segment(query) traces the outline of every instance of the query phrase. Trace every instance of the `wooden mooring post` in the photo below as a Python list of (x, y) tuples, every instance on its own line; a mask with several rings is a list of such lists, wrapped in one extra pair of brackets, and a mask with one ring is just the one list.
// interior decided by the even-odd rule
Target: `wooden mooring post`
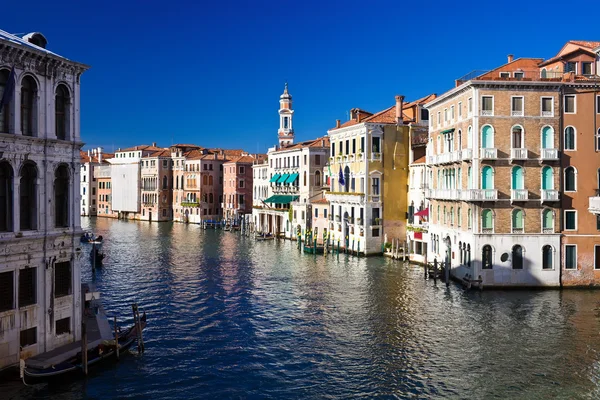
[(138, 307), (136, 303), (132, 304), (132, 308), (134, 317), (134, 323), (136, 328), (137, 334), (137, 340), (138, 352), (143, 354), (144, 350), (144, 345), (142, 331)]
[(118, 338), (118, 333), (117, 318), (118, 317), (114, 316), (114, 323), (115, 341), (115, 349), (117, 361), (120, 357), (120, 354)]
[(82, 306), (81, 335), (82, 333), (81, 340), (81, 349), (82, 365), (83, 373), (86, 377), (88, 374), (88, 365), (87, 342), (87, 331), (86, 316), (85, 309), (86, 311), (85, 302), (85, 294), (83, 294), (82, 300)]

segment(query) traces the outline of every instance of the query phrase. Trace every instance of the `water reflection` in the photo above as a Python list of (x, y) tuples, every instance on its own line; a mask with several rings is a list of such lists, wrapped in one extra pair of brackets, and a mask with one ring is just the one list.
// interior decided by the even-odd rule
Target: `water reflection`
[(599, 398), (598, 375), (600, 368), (598, 339), (600, 306), (597, 291), (505, 291), (464, 292), (459, 288), (423, 280), (422, 270), (379, 258), (327, 257), (302, 254), (292, 242), (256, 242), (235, 232), (203, 231), (196, 225), (126, 222), (101, 219), (83, 221), (105, 238), (106, 265), (93, 276), (88, 265), (83, 270), (84, 279), (94, 279), (104, 296), (105, 307), (125, 322), (130, 319), (132, 302), (140, 303), (151, 319), (146, 333), (146, 353), (141, 357), (132, 355), (119, 364), (96, 370), (92, 379), (58, 388), (12, 388), (8, 398), (118, 398), (122, 397), (183, 398), (259, 397), (264, 398), (382, 397), (418, 398)]

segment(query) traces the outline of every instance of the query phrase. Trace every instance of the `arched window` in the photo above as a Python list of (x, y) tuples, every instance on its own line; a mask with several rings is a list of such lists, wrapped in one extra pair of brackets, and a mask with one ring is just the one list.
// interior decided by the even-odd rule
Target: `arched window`
[(318, 187), (322, 186), (321, 185), (321, 175), (320, 171), (317, 170), (315, 174), (315, 185)]
[(306, 186), (307, 184), (307, 173), (308, 172), (304, 171), (303, 176), (303, 186)]
[(492, 126), (488, 125), (486, 125), (482, 127), (481, 143), (481, 148), (493, 148), (494, 146), (494, 132)]
[(438, 204), (437, 211), (437, 220), (438, 224), (441, 222), (440, 213), (441, 215), (440, 211), (440, 207)]
[(442, 152), (442, 147), (441, 136), (438, 136), (437, 139), (437, 154), (441, 154)]
[(350, 190), (350, 170), (348, 166), (346, 166), (344, 170), (345, 189), (345, 192), (349, 192)]
[(458, 139), (458, 151), (462, 150), (462, 131), (460, 130), (459, 129), (457, 133)]
[(515, 233), (523, 233), (524, 231), (523, 216), (523, 210), (519, 209), (514, 209), (512, 212), (512, 232)]
[(570, 166), (565, 169), (565, 191), (576, 191), (576, 172), (574, 167)]
[(453, 226), (454, 224), (454, 209), (452, 206), (450, 209), (450, 225)]
[(482, 251), (482, 269), (492, 269), (493, 265), (492, 259), (493, 255), (492, 248), (490, 245), (484, 245)]
[(181, 179), (181, 189), (184, 189), (184, 177), (182, 174)]
[(209, 175), (211, 176), (208, 176), (208, 185), (213, 185), (213, 176)]
[(447, 222), (447, 210), (445, 205), (443, 208), (443, 223), (446, 224)]
[(548, 245), (544, 245), (542, 249), (542, 268), (545, 269), (553, 269), (553, 250), (552, 246)]
[(512, 128), (512, 148), (516, 149), (520, 148), (524, 148), (524, 138), (523, 129), (522, 127), (517, 125)]
[(37, 132), (35, 126), (37, 119), (35, 115), (36, 109), (37, 89), (37, 85), (34, 79), (30, 76), (26, 76), (22, 81), (21, 94), (21, 127), (22, 135), (27, 136), (34, 136)]
[(482, 211), (482, 233), (492, 233), (493, 231), (493, 214), (492, 210), (488, 209), (486, 209)]
[(55, 123), (56, 135), (57, 139), (61, 140), (65, 140), (69, 139), (68, 133), (69, 123), (69, 93), (65, 85), (62, 84), (57, 87), (55, 99)]
[(213, 203), (214, 197), (213, 198), (213, 193), (209, 193), (209, 203)]
[(469, 126), (467, 132), (467, 142), (468, 148), (472, 148), (472, 126)]
[(469, 166), (468, 168), (467, 181), (468, 179), (467, 185), (467, 189), (471, 189), (473, 188), (472, 179), (472, 167)]
[(168, 187), (168, 183), (167, 176), (163, 176), (162, 185), (162, 189), (167, 189)]
[(542, 170), (542, 190), (552, 190), (554, 187), (554, 174), (552, 168), (549, 166), (544, 166)]
[(494, 189), (493, 170), (491, 166), (490, 166), (484, 166), (481, 173), (481, 188), (484, 189)]
[(207, 175), (203, 175), (202, 180), (202, 184), (204, 185), (208, 185), (208, 177)]
[(35, 164), (30, 162), (23, 165), (20, 174), (19, 198), (20, 220), (20, 230), (33, 230), (37, 229), (37, 170)]
[(55, 206), (55, 227), (68, 227), (69, 221), (69, 173), (66, 165), (61, 165), (56, 169), (54, 182)]
[(470, 230), (472, 227), (472, 212), (471, 208), (469, 208), (467, 214), (467, 228)]
[(512, 249), (512, 269), (523, 269), (523, 248), (519, 245), (514, 245)]
[(467, 262), (467, 266), (470, 267), (471, 265), (471, 251), (470, 244), (467, 244), (466, 254)]
[(564, 149), (567, 150), (575, 150), (576, 142), (576, 138), (575, 131), (574, 127), (570, 126), (569, 126), (565, 128)]
[(554, 231), (554, 212), (550, 209), (544, 209), (542, 212), (542, 233), (553, 233)]
[(524, 179), (523, 168), (519, 166), (515, 166), (512, 170), (512, 189), (515, 190), (523, 190), (524, 188)]
[(462, 252), (463, 245), (461, 241), (459, 241), (459, 247), (458, 245), (459, 251), (459, 258), (460, 264), (463, 264), (463, 250)]
[(554, 147), (554, 132), (553, 128), (549, 126), (546, 126), (542, 128), (542, 148), (545, 149), (553, 149)]
[[(10, 102), (6, 102), (0, 111), (0, 132), (9, 133), (10, 127)], [(0, 72), (0, 100), (4, 95), (5, 91), (11, 89), (9, 84), (10, 74), (9, 70), (3, 68)], [(14, 85), (12, 89), (14, 92)]]
[(13, 187), (13, 170), (9, 163), (3, 160), (0, 164), (0, 232), (8, 232), (13, 231)]

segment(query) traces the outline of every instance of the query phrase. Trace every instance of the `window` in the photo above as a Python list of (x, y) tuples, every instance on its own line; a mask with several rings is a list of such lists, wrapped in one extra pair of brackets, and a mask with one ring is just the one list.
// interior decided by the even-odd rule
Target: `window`
[(553, 98), (551, 97), (542, 97), (541, 100), (541, 116), (544, 117), (551, 117), (554, 115), (553, 104)]
[(37, 343), (37, 327), (33, 327), (25, 330), (20, 331), (20, 347), (23, 348)]
[(575, 130), (572, 126), (568, 126), (565, 130), (565, 135), (564, 146), (565, 150), (575, 150), (576, 146), (576, 142), (575, 141), (576, 139)]
[(574, 72), (574, 73), (578, 72), (575, 70), (577, 69), (576, 66), (577, 64), (574, 62), (566, 62), (565, 67), (564, 73), (570, 72)]
[(469, 207), (467, 214), (467, 228), (470, 230), (472, 227), (472, 212), (470, 208)]
[(524, 148), (524, 139), (523, 130), (521, 126), (514, 126), (512, 129), (512, 147), (513, 149), (517, 149)]
[(380, 229), (378, 228), (373, 228), (372, 231), (372, 237), (379, 237), (380, 233)]
[(245, 187), (244, 184), (245, 186), (244, 180), (240, 180), (239, 183), (239, 188), (243, 188)]
[[(0, 132), (9, 133), (10, 127), (10, 102), (6, 102), (0, 111)], [(0, 72), (0, 98), (4, 97), (4, 94), (8, 86), (9, 90), (10, 88), (8, 84), (10, 79), (15, 80), (14, 76), (10, 78), (10, 72), (6, 69), (2, 69)]]
[(594, 245), (594, 269), (600, 269), (600, 245)]
[(565, 191), (576, 191), (576, 175), (575, 168), (571, 166), (570, 166), (565, 169)]
[(315, 186), (320, 187), (321, 185), (321, 175), (320, 171), (317, 170), (315, 174)]
[(421, 108), (420, 111), (421, 120), (424, 121), (428, 121), (429, 119), (429, 111), (427, 109), (423, 108)]
[(493, 231), (493, 214), (492, 210), (488, 209), (484, 209), (482, 213), (482, 233), (492, 233)]
[(564, 107), (565, 113), (576, 113), (576, 96), (574, 95), (565, 95), (564, 98)]
[(542, 212), (542, 232), (545, 233), (553, 233), (554, 231), (554, 215), (552, 210), (550, 209), (544, 209)]
[(27, 136), (33, 136), (37, 133), (35, 126), (37, 119), (35, 117), (37, 93), (37, 85), (34, 79), (30, 76), (26, 76), (22, 81), (21, 94), (21, 127), (22, 135)]
[(515, 79), (519, 79), (519, 80), (524, 78), (524, 72), (515, 72), (514, 71), (513, 76)]
[(458, 105), (458, 117), (459, 119), (462, 118), (462, 102), (459, 102)]
[(68, 140), (68, 123), (69, 121), (68, 110), (70, 102), (69, 99), (69, 94), (67, 88), (62, 84), (57, 87), (55, 99), (55, 132), (57, 139), (62, 140)]
[(31, 305), (36, 303), (36, 288), (37, 268), (27, 268), (19, 271), (19, 276), (18, 307), (23, 307)]
[(0, 312), (14, 309), (14, 295), (13, 274), (13, 270), (8, 272), (0, 273)]
[(565, 269), (577, 269), (577, 246), (575, 245), (565, 245)]
[(244, 196), (245, 195), (241, 194), (239, 196), (239, 203), (240, 205), (244, 205)]
[(446, 107), (444, 110), (444, 122), (448, 122), (449, 118), (448, 117), (448, 110)]
[(70, 323), (70, 317), (68, 317), (56, 321), (55, 332), (56, 335), (58, 335), (71, 332)]
[(380, 151), (380, 138), (378, 137), (372, 137), (372, 152), (375, 153), (379, 153)]
[(468, 98), (468, 115), (471, 115), (472, 113), (472, 98)]
[(522, 233), (524, 232), (524, 228), (523, 219), (524, 219), (523, 210), (519, 209), (515, 209), (512, 213), (512, 232), (515, 233)]
[(549, 245), (545, 245), (542, 249), (542, 269), (553, 269), (553, 250), (551, 246)]
[(438, 111), (437, 114), (437, 125), (439, 126), (441, 123), (441, 112)]
[(492, 116), (493, 114), (493, 96), (482, 96), (482, 110), (481, 115), (484, 116)]
[(324, 218), (327, 218), (327, 212), (328, 212), (327, 208), (324, 208), (323, 212)]
[(581, 63), (582, 67), (582, 75), (592, 75), (592, 63), (590, 62), (583, 62)]
[(57, 298), (65, 296), (71, 294), (71, 265), (68, 261), (66, 262), (60, 262), (55, 264), (54, 273), (54, 297)]
[(514, 116), (523, 116), (524, 114), (524, 98), (521, 96), (517, 97), (512, 97), (511, 100), (511, 115)]
[(493, 127), (489, 125), (486, 125), (482, 127), (481, 140), (481, 148), (494, 148), (494, 131)]
[(8, 162), (2, 161), (0, 164), (0, 232), (9, 232), (13, 230), (13, 224), (12, 226), (13, 216), (13, 172), (12, 168)]
[(600, 113), (600, 96), (599, 94), (596, 98), (596, 113)]
[(500, 78), (510, 78), (510, 72), (500, 72), (499, 74)]
[(33, 230), (37, 229), (37, 190), (36, 186), (37, 174), (37, 169), (33, 163), (26, 163), (21, 169), (19, 201), (20, 211), (20, 230)]
[(595, 138), (595, 149), (596, 151), (600, 151), (600, 127), (596, 133)]
[(493, 264), (492, 261), (492, 247), (489, 245), (484, 245), (482, 251), (482, 269), (492, 269)]
[(68, 227), (69, 223), (69, 195), (68, 197), (69, 189), (69, 173), (66, 165), (60, 165), (56, 170), (54, 184), (55, 218), (55, 227)]
[(512, 249), (512, 269), (523, 269), (523, 248), (519, 245), (514, 245)]
[(380, 194), (379, 187), (379, 178), (372, 178), (372, 194), (376, 196), (377, 196)]
[(565, 219), (565, 230), (576, 230), (577, 228), (577, 211), (575, 210), (566, 210), (564, 211)]

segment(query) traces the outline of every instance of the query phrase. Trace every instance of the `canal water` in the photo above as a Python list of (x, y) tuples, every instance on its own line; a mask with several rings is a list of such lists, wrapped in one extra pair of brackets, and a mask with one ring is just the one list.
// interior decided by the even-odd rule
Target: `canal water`
[(124, 323), (131, 319), (131, 303), (136, 302), (147, 312), (149, 324), (145, 332), (146, 352), (141, 356), (130, 354), (119, 363), (94, 369), (89, 380), (55, 386), (23, 387), (14, 382), (0, 384), (0, 398), (44, 399), (177, 398), (388, 398), (540, 399), (545, 398), (600, 399), (600, 292), (577, 290), (464, 292), (460, 287), (424, 280), (421, 269), (382, 258), (328, 257), (300, 254), (294, 242), (258, 242), (234, 232), (204, 231), (195, 225), (115, 221), (104, 219), (83, 219), (82, 226), (104, 236), (105, 267), (92, 274), (87, 257), (82, 273), (84, 279), (95, 281), (109, 314), (116, 313)]

